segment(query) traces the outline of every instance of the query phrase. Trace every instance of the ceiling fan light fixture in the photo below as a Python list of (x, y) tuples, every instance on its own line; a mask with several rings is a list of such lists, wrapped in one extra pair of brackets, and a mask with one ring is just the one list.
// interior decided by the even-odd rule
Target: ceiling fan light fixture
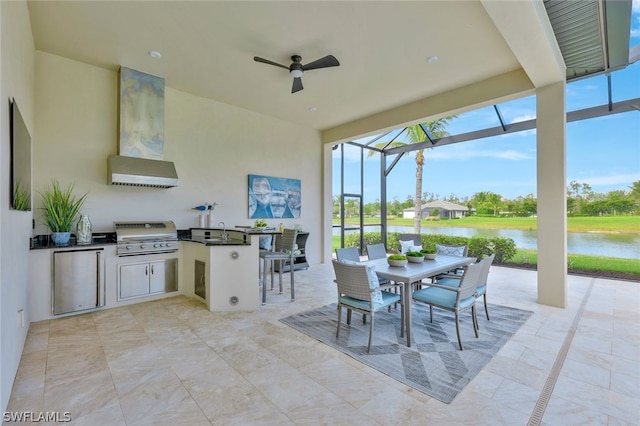
[(282, 68), (288, 69), (288, 70), (293, 78), (293, 83), (291, 93), (296, 93), (303, 90), (302, 80), (301, 78), (304, 71), (339, 66), (340, 64), (338, 60), (333, 55), (329, 55), (311, 62), (305, 65), (301, 63), (302, 58), (298, 55), (291, 56), (292, 62), (288, 67), (273, 61), (255, 56), (253, 57), (254, 61)]

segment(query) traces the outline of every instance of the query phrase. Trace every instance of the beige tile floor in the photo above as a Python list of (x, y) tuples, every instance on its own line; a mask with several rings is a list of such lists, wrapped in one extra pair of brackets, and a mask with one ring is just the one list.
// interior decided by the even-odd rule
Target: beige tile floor
[(268, 303), (257, 312), (211, 313), (200, 303), (183, 296), (31, 324), (8, 408), (10, 412), (69, 412), (74, 425), (189, 425), (380, 424), (601, 425), (629, 425), (640, 424), (640, 283), (571, 276), (568, 280), (568, 308), (562, 309), (536, 304), (536, 272), (493, 267), (489, 282), (489, 301), (534, 311), (534, 315), (451, 404), (444, 404), (398, 382), (280, 323), (278, 318), (335, 301), (332, 265), (318, 265), (296, 274), (297, 301), (290, 303), (286, 287), (284, 295), (268, 292)]

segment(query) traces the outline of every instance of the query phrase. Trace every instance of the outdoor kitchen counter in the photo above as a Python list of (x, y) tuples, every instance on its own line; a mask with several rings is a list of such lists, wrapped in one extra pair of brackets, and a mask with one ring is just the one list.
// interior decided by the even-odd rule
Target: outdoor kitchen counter
[[(259, 309), (259, 289), (258, 285), (259, 273), (259, 253), (257, 237), (253, 238), (242, 231), (232, 230), (201, 228), (192, 228), (189, 234), (178, 235), (181, 241), (183, 265), (182, 272), (184, 294), (195, 298), (205, 303), (210, 311), (231, 311), (235, 310), (250, 311)], [(228, 240), (224, 241), (222, 235), (227, 232)]]
[[(190, 232), (180, 235), (179, 238), (182, 241), (189, 241), (211, 246), (244, 246), (251, 245), (251, 238), (246, 233), (235, 230), (226, 230), (222, 228), (191, 228)], [(228, 236), (226, 240), (222, 238), (225, 231)]]

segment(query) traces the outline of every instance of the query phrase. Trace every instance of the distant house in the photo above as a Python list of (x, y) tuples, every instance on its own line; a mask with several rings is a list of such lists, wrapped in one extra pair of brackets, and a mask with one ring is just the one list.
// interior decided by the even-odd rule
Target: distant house
[[(427, 218), (431, 216), (433, 210), (437, 210), (440, 218), (446, 218), (451, 219), (464, 217), (465, 214), (469, 211), (468, 207), (457, 204), (447, 201), (441, 201), (439, 200), (423, 204), (421, 208), (421, 218)], [(404, 219), (411, 219), (415, 217), (415, 209), (412, 207), (403, 210), (402, 213)]]

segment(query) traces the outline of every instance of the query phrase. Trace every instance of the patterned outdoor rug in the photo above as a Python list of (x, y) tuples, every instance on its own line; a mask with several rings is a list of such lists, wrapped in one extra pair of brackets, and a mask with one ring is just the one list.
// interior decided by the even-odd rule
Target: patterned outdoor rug
[(335, 338), (337, 323), (337, 308), (335, 303), (320, 308), (286, 317), (280, 321), (415, 389), (446, 403), (450, 403), (465, 386), (471, 381), (530, 316), (532, 312), (504, 306), (488, 304), (491, 321), (486, 320), (481, 301), (478, 305), (479, 338), (475, 338), (469, 312), (461, 314), (460, 325), (464, 351), (459, 351), (453, 313), (434, 308), (434, 323), (429, 323), (429, 306), (415, 303), (412, 307), (412, 347), (406, 347), (406, 339), (400, 337), (400, 309), (376, 313), (371, 353), (367, 354), (369, 323), (362, 325), (362, 315), (354, 311), (351, 326), (346, 326), (346, 309), (343, 309), (342, 326), (339, 339)]

